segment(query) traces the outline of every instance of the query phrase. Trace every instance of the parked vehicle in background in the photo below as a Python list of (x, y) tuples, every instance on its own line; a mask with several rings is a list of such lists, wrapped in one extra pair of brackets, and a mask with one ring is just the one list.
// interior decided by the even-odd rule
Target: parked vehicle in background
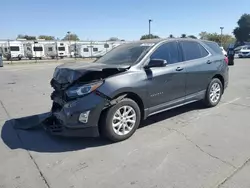
[(152, 115), (177, 107), (197, 101), (203, 101), (207, 107), (213, 107), (218, 104), (224, 92), (228, 85), (228, 75), (229, 69), (226, 59), (217, 43), (203, 40), (187, 39), (179, 39), (156, 39), (134, 42), (120, 45), (92, 63), (82, 63), (66, 64), (58, 66), (55, 70), (51, 84), (54, 90), (51, 96), (53, 103), (50, 116), (43, 123), (46, 130), (55, 135), (88, 137), (101, 135), (115, 142), (127, 139), (134, 134), (141, 121)]
[(49, 43), (51, 44), (46, 44), (44, 45), (45, 55), (47, 57), (51, 57), (49, 58), (55, 59), (58, 55), (56, 47), (56, 43)]
[(7, 59), (7, 60), (16, 59), (21, 60), (24, 56), (24, 47), (22, 42), (18, 41), (10, 41), (5, 43), (4, 43), (2, 47), (3, 51), (3, 57)]
[(61, 59), (65, 57), (67, 57), (67, 56), (69, 53), (69, 46), (66, 44), (62, 42), (57, 42), (57, 49), (58, 57), (62, 58)]
[(30, 59), (34, 58), (37, 59), (41, 59), (45, 57), (45, 55), (44, 44), (36, 43), (26, 43), (24, 44), (25, 52), (25, 56)]
[(221, 47), (222, 53), (226, 56), (227, 56), (227, 52), (225, 51), (224, 47), (221, 46), (220, 49)]
[(119, 42), (121, 43), (114, 43), (106, 42), (98, 43), (93, 42), (89, 43), (73, 44), (72, 44), (70, 49), (76, 53), (76, 57), (87, 58), (88, 58), (92, 57), (97, 58), (101, 57), (114, 48), (123, 43)]
[(228, 65), (234, 65), (234, 60), (235, 56), (234, 45), (229, 45), (228, 48), (227, 53), (228, 61)]
[(238, 57), (241, 58), (249, 58), (250, 56), (250, 45), (244, 45), (246, 46), (242, 46), (238, 52)]
[(72, 46), (74, 49), (76, 45), (76, 50), (75, 50), (78, 57), (86, 58), (95, 57), (100, 57), (102, 56), (110, 50), (109, 44), (97, 44), (92, 43), (88, 44), (79, 44), (75, 45), (73, 44)]

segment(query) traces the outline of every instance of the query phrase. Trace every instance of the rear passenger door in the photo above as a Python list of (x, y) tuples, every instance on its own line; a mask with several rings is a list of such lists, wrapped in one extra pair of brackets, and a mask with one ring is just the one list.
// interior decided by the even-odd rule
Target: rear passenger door
[(210, 54), (199, 42), (195, 41), (188, 41), (183, 40), (185, 41), (180, 41), (180, 43), (183, 55), (186, 71), (186, 82), (185, 80), (186, 88), (186, 97), (190, 97), (191, 98), (193, 97), (200, 92), (202, 93), (202, 91), (206, 90), (208, 83), (209, 72), (207, 71), (210, 63)]

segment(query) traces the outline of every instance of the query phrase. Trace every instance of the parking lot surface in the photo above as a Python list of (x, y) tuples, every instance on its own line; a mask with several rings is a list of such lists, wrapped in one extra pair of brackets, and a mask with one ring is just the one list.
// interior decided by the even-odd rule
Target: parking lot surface
[(12, 119), (48, 112), (51, 106), (50, 95), (52, 89), (49, 84), (54, 68), (59, 64), (43, 64), (6, 66), (0, 69), (0, 125), (1, 129), (0, 152), (0, 188), (10, 188), (14, 187), (23, 188), (84, 188), (125, 188), (129, 187), (138, 188), (201, 188), (219, 187), (224, 188), (250, 188), (250, 171), (250, 125), (249, 121), (250, 113), (250, 59), (237, 59), (234, 66), (230, 66), (230, 76), (229, 85), (219, 105), (214, 108), (204, 109), (201, 104), (197, 103), (169, 111), (153, 116), (146, 120), (131, 138), (123, 142), (113, 144), (101, 139), (80, 139), (58, 138), (47, 135), (43, 130), (34, 130), (30, 131), (14, 130), (12, 126)]

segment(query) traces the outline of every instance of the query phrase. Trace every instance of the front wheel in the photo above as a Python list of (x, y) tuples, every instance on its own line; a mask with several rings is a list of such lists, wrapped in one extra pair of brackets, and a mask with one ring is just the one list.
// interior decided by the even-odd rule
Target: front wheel
[(218, 78), (213, 78), (215, 79), (212, 79), (207, 89), (205, 98), (204, 100), (207, 107), (213, 107), (217, 105), (220, 101), (222, 96), (223, 90), (223, 86), (221, 82)]
[(100, 125), (99, 124), (100, 128), (101, 135), (110, 140), (114, 142), (117, 142), (125, 140), (132, 136), (138, 127), (140, 122), (141, 118), (140, 108), (138, 106), (136, 102), (128, 98), (124, 98), (119, 102), (115, 105), (111, 107), (102, 114)]

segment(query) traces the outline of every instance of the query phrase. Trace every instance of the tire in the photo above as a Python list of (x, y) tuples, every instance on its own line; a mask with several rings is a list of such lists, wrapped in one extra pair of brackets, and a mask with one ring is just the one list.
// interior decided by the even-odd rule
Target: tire
[[(212, 79), (207, 89), (204, 101), (206, 106), (209, 107), (215, 107), (220, 101), (223, 93), (223, 89), (224, 89), (222, 84), (220, 80), (217, 78), (213, 78), (215, 79)], [(218, 94), (215, 96), (217, 96), (213, 101), (213, 98), (209, 96), (213, 94), (210, 93), (213, 92), (213, 88), (214, 90), (215, 88), (219, 89), (219, 91), (214, 93), (214, 94)]]
[[(100, 132), (101, 136), (113, 142), (119, 142), (127, 139), (132, 136), (138, 127), (140, 123), (141, 119), (141, 114), (140, 109), (137, 103), (134, 101), (128, 98), (124, 98), (115, 105), (109, 108), (103, 112), (100, 123)], [(129, 123), (124, 123), (131, 126), (130, 128), (131, 128), (129, 131), (128, 127), (130, 126), (128, 126), (124, 129), (123, 125), (121, 125), (123, 120), (122, 120), (114, 119), (115, 115), (117, 115), (118, 110), (120, 110), (120, 113), (123, 114), (122, 112), (126, 106), (127, 111), (128, 109), (132, 110), (128, 114), (131, 118), (133, 113), (135, 118), (136, 119), (130, 118), (128, 118), (132, 121), (135, 121), (134, 124), (129, 121)], [(119, 123), (119, 121), (121, 126), (114, 128), (113, 128), (113, 122)], [(123, 130), (128, 132), (123, 134)], [(125, 119), (124, 119), (125, 122), (127, 120)]]
[(234, 60), (229, 60), (228, 66), (229, 65), (234, 65)]

